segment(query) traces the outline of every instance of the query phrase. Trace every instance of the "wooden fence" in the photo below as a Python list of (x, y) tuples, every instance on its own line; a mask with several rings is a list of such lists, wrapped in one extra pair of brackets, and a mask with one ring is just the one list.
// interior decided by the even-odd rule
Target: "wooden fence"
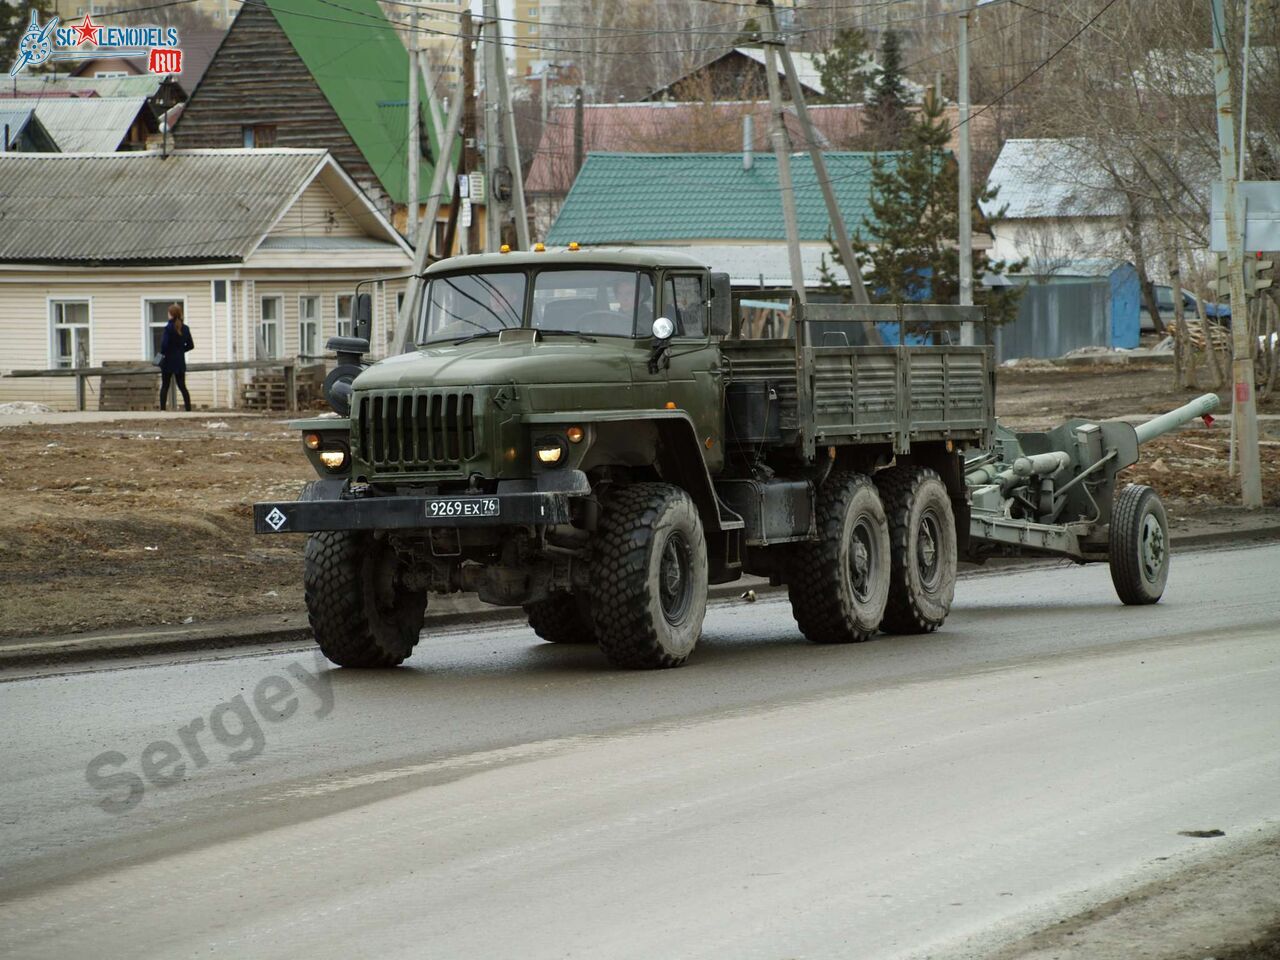
[[(141, 363), (136, 365), (46, 369), (42, 370), (12, 370), (4, 376), (16, 378), (55, 377), (74, 377), (76, 381), (76, 410), (85, 411), (86, 382), (89, 377), (110, 377), (150, 375), (160, 377), (161, 371), (159, 367), (151, 364)], [(186, 369), (188, 373), (236, 370), (267, 370), (282, 369), (284, 373), (287, 409), (291, 412), (297, 410), (297, 375), (295, 361), (291, 359), (208, 363), (189, 363)]]

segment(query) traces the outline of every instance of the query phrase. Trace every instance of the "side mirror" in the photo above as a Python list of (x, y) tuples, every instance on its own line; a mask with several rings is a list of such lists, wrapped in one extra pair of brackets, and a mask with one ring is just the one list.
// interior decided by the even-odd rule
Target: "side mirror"
[(357, 336), (367, 341), (371, 340), (373, 307), (372, 296), (368, 293), (356, 295), (354, 302), (354, 328)]
[(664, 316), (660, 316), (653, 321), (652, 334), (655, 339), (661, 341), (669, 340), (675, 334), (675, 325), (672, 320)]

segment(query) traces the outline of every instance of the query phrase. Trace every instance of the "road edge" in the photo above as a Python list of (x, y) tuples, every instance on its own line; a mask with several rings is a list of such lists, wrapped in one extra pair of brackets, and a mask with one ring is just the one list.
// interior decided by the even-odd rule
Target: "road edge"
[[(0, 673), (7, 669), (51, 665), (65, 665), (95, 660), (107, 661), (142, 656), (262, 646), (286, 646), (310, 642), (313, 636), (303, 613), (258, 618), (248, 627), (241, 621), (169, 628), (137, 628), (81, 635), (56, 635), (0, 641)], [(1170, 537), (1174, 550), (1226, 545), (1243, 546), (1280, 539), (1280, 523), (1249, 529), (1224, 530)], [(526, 617), (521, 607), (494, 607), (480, 610), (450, 611), (428, 615), (423, 629), (468, 623), (519, 622)], [(711, 587), (708, 594), (711, 601), (737, 598), (747, 591), (766, 596), (783, 592), (785, 588), (771, 586), (761, 578), (747, 577), (735, 582)], [(984, 567), (969, 567), (960, 577), (984, 574)], [(263, 626), (266, 620), (280, 621), (276, 626)], [(1021, 567), (1037, 561), (1018, 561)], [(1056, 563), (1060, 561), (1048, 559), (1039, 562)]]

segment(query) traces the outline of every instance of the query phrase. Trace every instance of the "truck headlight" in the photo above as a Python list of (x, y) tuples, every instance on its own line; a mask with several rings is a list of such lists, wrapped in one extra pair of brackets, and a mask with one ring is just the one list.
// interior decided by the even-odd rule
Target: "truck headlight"
[(347, 455), (344, 450), (326, 450), (319, 453), (319, 457), (324, 466), (331, 471), (337, 471), (342, 469), (346, 465)]
[(543, 464), (549, 466), (555, 466), (564, 462), (567, 454), (567, 448), (564, 440), (558, 437), (549, 436), (539, 439), (534, 445), (535, 456)]

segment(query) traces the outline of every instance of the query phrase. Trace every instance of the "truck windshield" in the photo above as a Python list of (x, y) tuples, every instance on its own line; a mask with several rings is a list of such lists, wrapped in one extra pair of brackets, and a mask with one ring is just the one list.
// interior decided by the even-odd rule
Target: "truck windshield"
[(527, 276), (521, 272), (465, 274), (434, 278), (428, 286), (418, 342), (450, 340), (522, 326)]
[[(634, 336), (637, 330), (647, 337), (654, 318), (654, 283), (650, 274), (632, 270), (541, 270), (533, 277), (532, 327), (546, 331), (628, 337)], [(488, 272), (432, 278), (427, 290), (417, 338), (418, 343), (450, 341), (523, 326), (528, 276), (519, 272)]]

